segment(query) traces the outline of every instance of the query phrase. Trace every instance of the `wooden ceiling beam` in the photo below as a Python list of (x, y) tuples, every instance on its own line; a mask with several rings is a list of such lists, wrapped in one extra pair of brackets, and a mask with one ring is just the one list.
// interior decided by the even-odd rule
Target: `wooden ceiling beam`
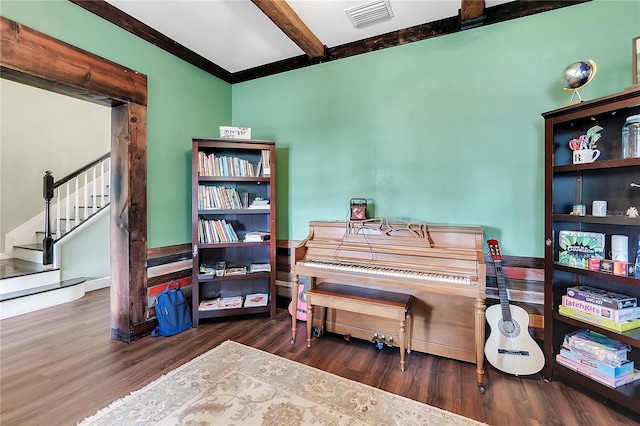
[(325, 46), (305, 24), (286, 1), (282, 0), (251, 0), (255, 5), (298, 46), (302, 49), (309, 58), (318, 58), (325, 56)]
[(485, 0), (461, 0), (461, 7), (459, 11), (460, 29), (465, 30), (481, 26), (484, 24), (485, 16)]
[(461, 0), (460, 17), (462, 22), (479, 18), (484, 14), (485, 6), (485, 0)]

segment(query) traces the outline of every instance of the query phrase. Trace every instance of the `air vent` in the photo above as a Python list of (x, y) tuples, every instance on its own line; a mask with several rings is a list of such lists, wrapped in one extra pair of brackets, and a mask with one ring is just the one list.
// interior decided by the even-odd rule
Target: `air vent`
[(389, 19), (394, 16), (388, 0), (379, 0), (366, 4), (346, 9), (345, 12), (349, 18), (354, 28), (360, 28), (381, 21)]

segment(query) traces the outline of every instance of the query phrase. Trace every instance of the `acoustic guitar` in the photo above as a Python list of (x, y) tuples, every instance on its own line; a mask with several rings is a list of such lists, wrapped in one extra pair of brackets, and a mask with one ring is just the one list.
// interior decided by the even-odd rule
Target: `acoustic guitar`
[[(298, 320), (305, 321), (307, 320), (307, 307), (306, 298), (304, 293), (305, 289), (305, 285), (299, 285), (298, 290), (298, 294), (297, 311), (296, 315)], [(291, 315), (293, 315), (293, 301), (288, 305), (288, 310)]]
[(514, 375), (530, 375), (540, 372), (544, 366), (545, 362), (543, 353), (539, 346), (528, 333), (529, 319), (528, 313), (520, 307), (510, 304), (507, 296), (506, 285), (502, 270), (500, 249), (498, 241), (491, 238), (488, 242), (490, 254), (494, 262), (499, 292), (500, 304), (491, 306), (486, 311), (486, 317), (491, 329), (490, 335), (485, 345), (485, 355), (490, 364), (499, 370)]

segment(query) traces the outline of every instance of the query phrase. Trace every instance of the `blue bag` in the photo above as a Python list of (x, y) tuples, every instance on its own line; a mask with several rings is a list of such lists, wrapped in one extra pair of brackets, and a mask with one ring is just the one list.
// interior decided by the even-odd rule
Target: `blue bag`
[(190, 310), (184, 293), (179, 287), (172, 289), (170, 284), (159, 294), (154, 302), (155, 313), (158, 320), (159, 326), (152, 331), (152, 336), (157, 337), (158, 335), (169, 336), (179, 333), (192, 327), (192, 322)]

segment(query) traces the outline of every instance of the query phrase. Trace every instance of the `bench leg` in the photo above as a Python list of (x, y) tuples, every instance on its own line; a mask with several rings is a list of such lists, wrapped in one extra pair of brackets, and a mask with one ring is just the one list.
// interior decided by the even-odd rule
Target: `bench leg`
[(405, 358), (406, 338), (405, 334), (406, 324), (406, 317), (404, 320), (400, 321), (400, 331), (399, 335), (400, 339), (400, 361), (401, 371), (405, 371)]
[(307, 347), (310, 348), (311, 346), (312, 333), (313, 319), (313, 306), (309, 303), (307, 303)]

